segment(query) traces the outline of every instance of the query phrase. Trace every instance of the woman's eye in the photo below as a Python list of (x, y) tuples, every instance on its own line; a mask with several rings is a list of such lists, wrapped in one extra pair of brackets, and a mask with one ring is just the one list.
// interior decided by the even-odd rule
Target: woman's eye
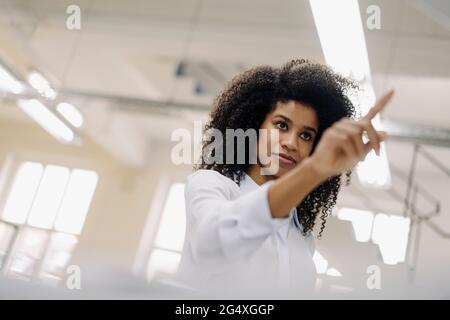
[(284, 122), (280, 121), (276, 123), (276, 127), (279, 129), (283, 129), (281, 130), (287, 129), (287, 124)]
[(313, 137), (310, 133), (306, 132), (304, 132), (300, 134), (300, 138), (301, 138), (307, 141), (311, 141), (313, 138)]

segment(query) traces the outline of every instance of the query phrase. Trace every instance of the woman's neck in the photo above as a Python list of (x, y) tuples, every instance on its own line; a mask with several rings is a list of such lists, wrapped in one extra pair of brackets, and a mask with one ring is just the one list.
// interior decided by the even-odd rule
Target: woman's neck
[(276, 178), (275, 176), (270, 175), (261, 175), (261, 167), (257, 164), (253, 164), (251, 165), (250, 165), (246, 172), (248, 176), (249, 176), (259, 185), (261, 185), (270, 180), (272, 180)]

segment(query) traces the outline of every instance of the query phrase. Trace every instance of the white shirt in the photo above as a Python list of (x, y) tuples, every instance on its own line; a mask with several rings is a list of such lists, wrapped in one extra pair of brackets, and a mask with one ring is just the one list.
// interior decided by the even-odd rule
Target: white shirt
[(186, 235), (180, 264), (176, 279), (192, 287), (205, 291), (238, 290), (244, 292), (263, 292), (260, 290), (291, 290), (308, 293), (313, 291), (316, 277), (316, 271), (312, 258), (314, 250), (314, 239), (312, 235), (305, 238), (295, 224), (299, 224), (294, 207), (288, 218), (272, 218), (268, 200), (268, 188), (273, 181), (267, 182), (260, 186), (245, 174), (239, 186), (230, 179), (213, 170), (198, 170), (188, 176), (185, 188), (186, 214)]

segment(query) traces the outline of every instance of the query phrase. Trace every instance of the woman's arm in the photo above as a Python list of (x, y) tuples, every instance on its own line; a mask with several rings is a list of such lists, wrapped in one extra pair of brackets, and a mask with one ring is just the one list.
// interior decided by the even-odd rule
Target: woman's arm
[[(280, 218), (288, 216), (289, 212), (295, 207), (316, 187), (325, 179), (317, 172), (311, 162), (311, 158), (307, 158), (289, 172), (275, 181), (270, 187), (268, 191), (269, 204), (272, 216), (275, 218)], [(290, 192), (286, 192), (286, 190), (291, 190)]]

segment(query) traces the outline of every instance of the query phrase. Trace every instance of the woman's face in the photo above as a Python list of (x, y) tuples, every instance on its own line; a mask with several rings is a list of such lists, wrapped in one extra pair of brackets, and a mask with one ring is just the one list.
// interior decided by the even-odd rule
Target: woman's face
[[(280, 177), (292, 169), (311, 154), (313, 146), (318, 130), (318, 119), (315, 110), (297, 101), (291, 100), (287, 102), (278, 102), (274, 110), (268, 114), (260, 129), (269, 129), (269, 133), (260, 135), (258, 143), (258, 155), (259, 159), (263, 156), (265, 160), (263, 165), (259, 160), (259, 165), (266, 168), (270, 166), (279, 169), (273, 172), (273, 176)], [(278, 132), (278, 141), (273, 141), (270, 133), (270, 129), (276, 129)], [(263, 154), (267, 151), (267, 155)], [(266, 159), (269, 159), (269, 164)]]

